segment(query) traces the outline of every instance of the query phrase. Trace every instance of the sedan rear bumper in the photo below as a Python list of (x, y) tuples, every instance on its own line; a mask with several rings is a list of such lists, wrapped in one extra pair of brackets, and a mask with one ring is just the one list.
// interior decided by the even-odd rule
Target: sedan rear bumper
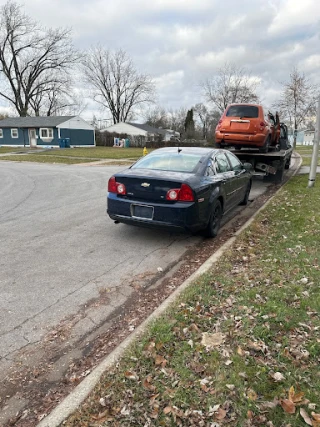
[[(199, 223), (198, 218), (198, 210), (196, 204), (193, 202), (177, 202), (173, 204), (149, 203), (136, 202), (128, 199), (118, 197), (112, 193), (109, 193), (107, 201), (107, 213), (111, 219), (124, 223), (134, 225), (138, 225), (151, 228), (160, 228), (189, 231), (193, 232), (205, 228), (206, 224)], [(131, 206), (137, 204), (143, 206), (153, 206), (153, 219), (135, 217), (131, 213), (132, 211)]]

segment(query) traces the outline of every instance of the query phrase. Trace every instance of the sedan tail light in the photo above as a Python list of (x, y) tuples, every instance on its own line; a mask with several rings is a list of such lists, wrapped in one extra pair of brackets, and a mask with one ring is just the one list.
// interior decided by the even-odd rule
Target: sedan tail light
[(194, 197), (193, 190), (187, 184), (183, 184), (182, 183), (181, 188), (168, 190), (167, 194), (166, 195), (166, 200), (171, 201), (179, 201), (192, 202), (194, 201)]
[(126, 188), (124, 184), (120, 183), (117, 182), (115, 177), (113, 176), (109, 179), (108, 184), (108, 192), (117, 194), (124, 195), (126, 194)]

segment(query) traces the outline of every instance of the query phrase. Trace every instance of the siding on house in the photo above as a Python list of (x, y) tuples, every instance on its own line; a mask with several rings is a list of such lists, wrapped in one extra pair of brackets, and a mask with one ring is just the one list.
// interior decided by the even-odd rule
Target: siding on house
[[(59, 138), (69, 138), (72, 146), (95, 146), (95, 134), (94, 127), (78, 116), (63, 116), (58, 117), (17, 117), (0, 120), (0, 128), (2, 131), (2, 138), (0, 138), (0, 145), (17, 146), (30, 146), (29, 131), (31, 129), (35, 130), (37, 146), (59, 146), (60, 143)], [(45, 128), (53, 130), (53, 138), (41, 138), (41, 134), (40, 130)], [(16, 138), (12, 138), (11, 133), (11, 129), (17, 129), (18, 137)]]
[(90, 130), (67, 129), (66, 129), (60, 129), (60, 132), (61, 138), (69, 138), (70, 140), (70, 145), (74, 146), (78, 146), (95, 145), (95, 137), (94, 133)]

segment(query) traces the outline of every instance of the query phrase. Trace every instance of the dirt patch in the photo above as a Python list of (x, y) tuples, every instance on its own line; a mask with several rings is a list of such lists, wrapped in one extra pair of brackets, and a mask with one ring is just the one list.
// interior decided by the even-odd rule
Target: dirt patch
[[(82, 311), (72, 318), (65, 319), (36, 346), (21, 353), (2, 384), (0, 398), (1, 411), (7, 414), (12, 418), (5, 420), (4, 427), (14, 426), (21, 427), (34, 427), (42, 418), (53, 410), (75, 387), (85, 377), (141, 323), (178, 287), (193, 273), (245, 223), (277, 190), (280, 186), (270, 186), (268, 191), (251, 203), (224, 226), (218, 237), (214, 239), (206, 239), (192, 249), (183, 257), (178, 268), (173, 269), (172, 275), (168, 274), (160, 280), (156, 277), (144, 277), (132, 282), (133, 292), (127, 302), (116, 310), (106, 321), (90, 334), (74, 342), (69, 340), (74, 322), (84, 316)], [(27, 404), (13, 416), (11, 410), (13, 405), (23, 400)], [(106, 294), (100, 294), (101, 301), (97, 300), (91, 301), (91, 304), (106, 304)], [(37, 357), (41, 352), (42, 358)]]

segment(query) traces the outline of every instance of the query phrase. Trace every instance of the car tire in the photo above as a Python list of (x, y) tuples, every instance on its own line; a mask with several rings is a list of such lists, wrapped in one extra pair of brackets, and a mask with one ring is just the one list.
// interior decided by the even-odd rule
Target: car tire
[(271, 139), (270, 134), (266, 139), (266, 140), (264, 144), (260, 149), (259, 151), (262, 153), (268, 153), (270, 145)]
[(205, 235), (208, 237), (216, 237), (220, 228), (221, 221), (222, 215), (223, 214), (221, 202), (217, 199), (213, 204), (208, 224), (206, 229), (205, 230)]
[(290, 168), (291, 159), (291, 155), (286, 162), (285, 164), (285, 168), (286, 170)]
[(248, 204), (250, 192), (251, 191), (252, 181), (250, 180), (247, 186), (244, 198), (240, 203), (240, 205), (242, 205), (246, 206)]

